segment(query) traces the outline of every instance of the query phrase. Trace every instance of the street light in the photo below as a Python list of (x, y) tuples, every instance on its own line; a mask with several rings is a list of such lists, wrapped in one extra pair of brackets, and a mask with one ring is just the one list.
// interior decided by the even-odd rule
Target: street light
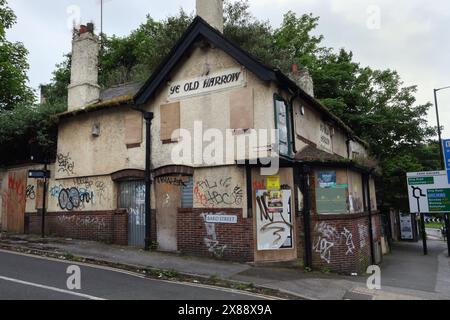
[(435, 103), (436, 112), (438, 131), (439, 141), (440, 149), (439, 147), (440, 152), (441, 166), (442, 169), (445, 169), (443, 152), (442, 148), (443, 148), (442, 144), (441, 129), (440, 124), (438, 107), (437, 98), (437, 92), (442, 90), (449, 89), (450, 89), (450, 86), (446, 86), (448, 87), (437, 88), (439, 89), (434, 89), (434, 93)]

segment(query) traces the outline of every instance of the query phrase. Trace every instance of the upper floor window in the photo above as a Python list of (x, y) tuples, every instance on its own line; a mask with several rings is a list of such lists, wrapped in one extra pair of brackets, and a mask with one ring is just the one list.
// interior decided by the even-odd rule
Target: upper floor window
[(292, 152), (292, 144), (291, 123), (291, 119), (288, 105), (279, 95), (275, 95), (274, 99), (275, 103), (275, 128), (279, 130), (279, 149), (280, 155), (286, 156), (290, 157)]

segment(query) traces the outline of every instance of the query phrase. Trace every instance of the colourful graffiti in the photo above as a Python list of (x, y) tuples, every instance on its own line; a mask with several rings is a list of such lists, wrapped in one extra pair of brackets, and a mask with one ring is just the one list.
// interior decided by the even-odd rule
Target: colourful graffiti
[(219, 181), (204, 179), (197, 182), (194, 188), (194, 192), (195, 198), (197, 203), (204, 207), (225, 207), (230, 206), (241, 205), (243, 197), (243, 192), (241, 187), (237, 185), (233, 187), (231, 183), (232, 177), (224, 179), (217, 180)]
[(58, 202), (61, 209), (71, 211), (75, 209), (83, 209), (85, 203), (88, 203), (92, 201), (94, 197), (94, 193), (89, 191), (84, 188), (79, 188), (73, 187), (69, 189), (62, 189), (59, 194), (58, 198)]

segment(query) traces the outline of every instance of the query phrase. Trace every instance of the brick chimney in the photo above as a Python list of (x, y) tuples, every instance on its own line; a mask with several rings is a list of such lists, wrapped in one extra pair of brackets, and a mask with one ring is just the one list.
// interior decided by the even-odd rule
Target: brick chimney
[(197, 15), (204, 19), (210, 25), (215, 28), (222, 33), (224, 28), (223, 7), (223, 0), (196, 0), (196, 7)]
[(94, 33), (94, 25), (91, 23), (80, 26), (79, 30), (75, 30), (73, 38), (72, 47), (71, 81), (68, 87), (68, 110), (71, 111), (83, 108), (90, 104), (97, 102), (100, 96), (100, 87), (98, 84), (98, 67), (99, 45), (99, 39)]
[(314, 85), (313, 80), (307, 68), (305, 67), (300, 68), (295, 64), (293, 64), (289, 76), (295, 83), (307, 93), (311, 96), (314, 97)]

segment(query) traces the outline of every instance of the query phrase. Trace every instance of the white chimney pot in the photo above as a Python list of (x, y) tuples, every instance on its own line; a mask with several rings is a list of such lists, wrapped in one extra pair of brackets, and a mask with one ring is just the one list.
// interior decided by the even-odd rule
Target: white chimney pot
[(204, 19), (210, 25), (215, 28), (222, 33), (224, 28), (223, 9), (223, 0), (196, 0), (196, 5), (197, 15)]

